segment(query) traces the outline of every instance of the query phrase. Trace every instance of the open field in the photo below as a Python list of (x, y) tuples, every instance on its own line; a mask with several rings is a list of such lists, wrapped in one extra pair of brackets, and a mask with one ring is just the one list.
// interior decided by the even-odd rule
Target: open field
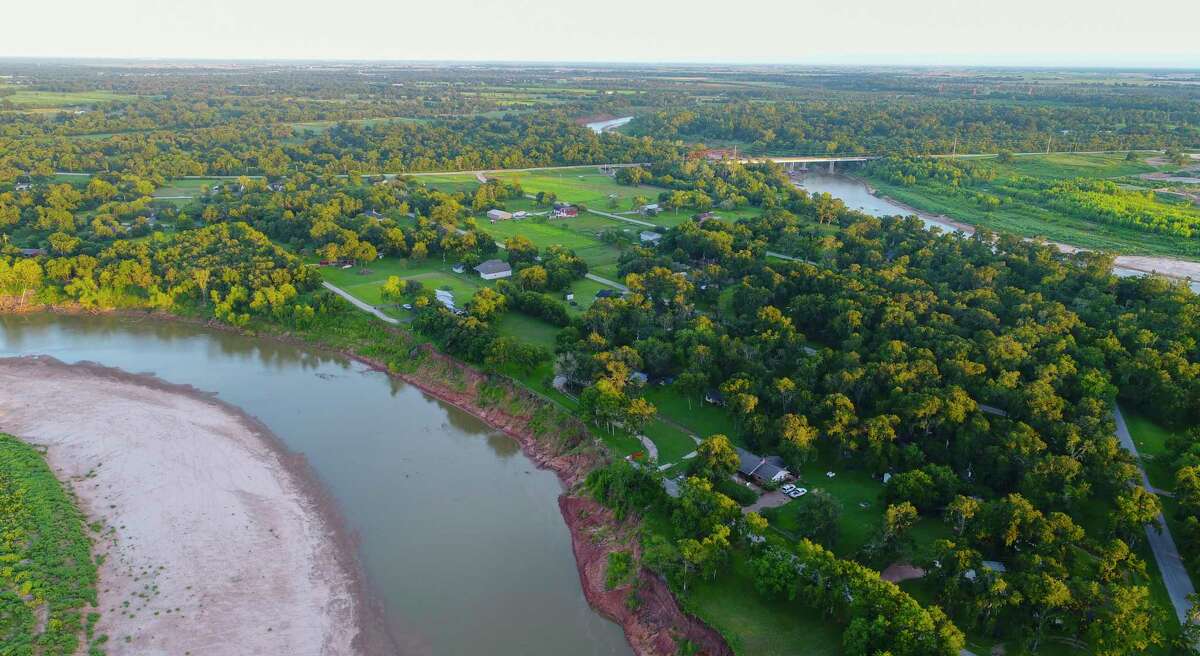
[(879, 194), (927, 213), (946, 216), (958, 221), (1028, 237), (1038, 237), (1079, 247), (1125, 254), (1162, 255), (1189, 258), (1200, 256), (1200, 239), (1188, 239), (1169, 234), (1145, 231), (1134, 227), (1069, 216), (1053, 209), (996, 190), (996, 185), (1008, 176), (1025, 175), (1044, 179), (1115, 178), (1156, 169), (1142, 161), (1126, 162), (1123, 155), (1060, 155), (1017, 157), (1011, 165), (995, 164), (1000, 175), (994, 183), (987, 183), (970, 189), (999, 195), (1004, 202), (998, 208), (987, 210), (974, 201), (970, 193), (943, 185), (918, 183), (911, 186), (901, 186), (871, 175), (866, 178)]
[(0, 84), (0, 92), (16, 89), (14, 93), (7, 95), (0, 95), (0, 103), (7, 102), (23, 108), (42, 107), (60, 107), (91, 104), (113, 101), (134, 99), (138, 96), (122, 94), (101, 90), (81, 92), (58, 92), (34, 90), (16, 86)]
[(229, 181), (215, 178), (174, 178), (167, 180), (165, 185), (157, 189), (153, 195), (157, 197), (197, 196), (201, 194), (204, 190), (222, 182)]
[(53, 360), (26, 358), (0, 361), (0, 412), (7, 428), (46, 448), (47, 460), (60, 478), (69, 481), (88, 520), (99, 528), (96, 550), (100, 552), (98, 608), (103, 612), (94, 630), (110, 638), (104, 649), (111, 655), (211, 653), (215, 644), (235, 645), (242, 653), (296, 653), (355, 654), (354, 640), (363, 608), (356, 593), (353, 569), (307, 480), (287, 463), (263, 425), (193, 390), (92, 365), (66, 365)]

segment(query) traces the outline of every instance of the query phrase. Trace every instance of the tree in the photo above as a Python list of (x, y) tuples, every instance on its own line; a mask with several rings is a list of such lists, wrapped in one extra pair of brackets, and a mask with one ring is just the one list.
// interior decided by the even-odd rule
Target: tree
[(741, 460), (727, 436), (720, 434), (714, 434), (703, 440), (697, 447), (693, 467), (694, 473), (710, 480), (721, 480), (728, 479), (737, 471)]
[(1162, 511), (1161, 504), (1156, 496), (1141, 486), (1134, 486), (1124, 493), (1118, 495), (1115, 501), (1115, 507), (1110, 517), (1111, 527), (1113, 531), (1127, 542), (1138, 542), (1144, 534), (1143, 527), (1149, 525), (1161, 530), (1158, 524), (1158, 518)]
[(799, 537), (809, 539), (827, 548), (831, 548), (836, 544), (839, 537), (839, 521), (843, 508), (841, 503), (826, 490), (813, 490), (793, 503), (797, 505), (796, 516), (799, 526)]
[(945, 520), (953, 526), (956, 534), (961, 536), (964, 532), (969, 521), (976, 516), (980, 509), (980, 502), (975, 498), (958, 495), (946, 507), (944, 515)]
[(813, 452), (818, 435), (817, 429), (809, 424), (807, 417), (788, 413), (779, 418), (778, 427), (780, 442), (780, 454), (791, 467), (798, 469), (807, 461)]
[(393, 301), (398, 301), (402, 299), (405, 293), (405, 287), (404, 282), (399, 276), (389, 276), (381, 288), (381, 295), (383, 299)]

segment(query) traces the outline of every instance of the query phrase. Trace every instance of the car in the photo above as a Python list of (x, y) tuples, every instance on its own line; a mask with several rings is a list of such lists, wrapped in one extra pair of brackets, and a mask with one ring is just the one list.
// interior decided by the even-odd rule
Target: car
[(788, 494), (797, 488), (792, 484), (784, 484), (780, 489), (783, 493)]
[(798, 487), (791, 491), (788, 495), (792, 498), (798, 498), (807, 494), (808, 490), (806, 488)]
[(412, 304), (411, 304), (406, 303), (402, 305), (402, 309), (411, 311), (413, 308)]

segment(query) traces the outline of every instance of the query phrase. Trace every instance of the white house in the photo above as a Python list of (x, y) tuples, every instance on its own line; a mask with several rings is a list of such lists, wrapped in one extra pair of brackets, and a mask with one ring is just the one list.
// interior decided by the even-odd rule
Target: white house
[(493, 280), (512, 276), (512, 268), (508, 263), (498, 259), (492, 259), (483, 262), (474, 268), (484, 280)]
[(505, 220), (513, 218), (513, 214), (504, 210), (496, 209), (492, 209), (487, 212), (487, 218), (493, 220)]
[(642, 231), (639, 235), (640, 240), (643, 244), (656, 245), (662, 238), (662, 234), (651, 231)]

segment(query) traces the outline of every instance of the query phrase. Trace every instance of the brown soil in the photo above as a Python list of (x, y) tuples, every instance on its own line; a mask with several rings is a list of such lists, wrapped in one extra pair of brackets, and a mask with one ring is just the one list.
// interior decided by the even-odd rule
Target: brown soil
[[(635, 581), (609, 590), (605, 584), (608, 554), (618, 551), (630, 551), (636, 559), (640, 556), (636, 521), (619, 522), (609, 510), (593, 500), (564, 494), (559, 500), (560, 510), (570, 529), (582, 587), (590, 605), (601, 614), (621, 625), (634, 652), (640, 656), (675, 656), (685, 641), (696, 648), (695, 654), (714, 656), (732, 656), (732, 652), (718, 633), (682, 611), (665, 582), (644, 567), (640, 570)], [(635, 594), (639, 604), (632, 610), (627, 603), (631, 593)]]

